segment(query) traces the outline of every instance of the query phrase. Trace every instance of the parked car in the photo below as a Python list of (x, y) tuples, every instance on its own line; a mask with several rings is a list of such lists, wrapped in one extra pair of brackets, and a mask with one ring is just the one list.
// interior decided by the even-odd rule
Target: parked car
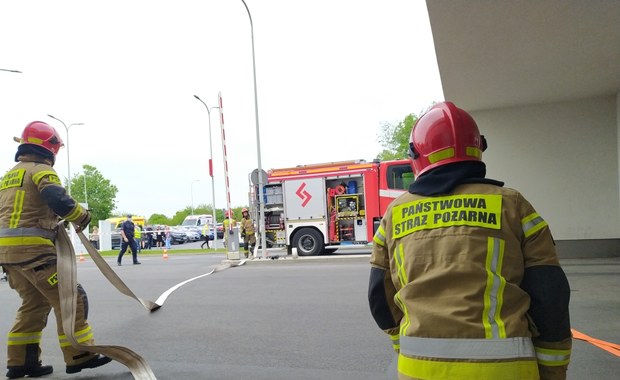
[(111, 249), (120, 249), (121, 247), (121, 238), (120, 229), (113, 229), (111, 232)]
[(217, 231), (217, 235), (218, 239), (223, 239), (224, 235), (224, 230), (223, 223), (217, 223), (216, 227)]
[(187, 236), (189, 241), (198, 241), (202, 239), (203, 238), (201, 232), (200, 234), (200, 230), (194, 227), (188, 226), (177, 226), (176, 228), (177, 230), (185, 232)]
[(171, 234), (171, 244), (182, 244), (186, 243), (190, 240), (189, 239), (185, 231), (177, 229), (172, 229), (170, 230)]

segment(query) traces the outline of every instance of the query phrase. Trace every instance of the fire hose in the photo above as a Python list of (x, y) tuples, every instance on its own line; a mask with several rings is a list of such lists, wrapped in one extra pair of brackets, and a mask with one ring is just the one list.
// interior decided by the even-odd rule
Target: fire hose
[[(69, 237), (61, 221), (59, 225), (56, 241), (57, 253), (57, 267), (62, 325), (66, 336), (71, 345), (76, 349), (105, 355), (126, 366), (136, 380), (156, 380), (155, 375), (146, 360), (138, 354), (127, 347), (115, 345), (85, 345), (78, 342), (74, 336), (75, 328), (75, 320), (77, 309), (77, 269), (74, 249)], [(137, 297), (133, 292), (111, 268), (82, 232), (78, 232), (78, 237), (101, 272), (112, 285), (123, 294), (140, 302), (147, 311), (152, 312), (161, 307), (170, 293), (186, 283), (194, 280), (234, 266), (244, 265), (245, 261), (233, 264), (231, 263), (219, 265), (207, 273), (185, 281), (173, 287), (161, 295), (156, 302)]]

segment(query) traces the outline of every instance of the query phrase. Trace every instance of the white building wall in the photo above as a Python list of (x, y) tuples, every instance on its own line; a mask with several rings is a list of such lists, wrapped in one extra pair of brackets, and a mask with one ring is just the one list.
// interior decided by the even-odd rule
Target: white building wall
[(482, 157), (487, 165), (487, 177), (507, 182), (505, 186), (519, 190), (548, 222), (556, 240), (572, 240), (611, 239), (614, 243), (606, 249), (617, 249), (620, 238), (620, 101), (618, 96), (607, 96), (573, 101), (471, 112), (483, 134), (487, 137), (489, 147)]

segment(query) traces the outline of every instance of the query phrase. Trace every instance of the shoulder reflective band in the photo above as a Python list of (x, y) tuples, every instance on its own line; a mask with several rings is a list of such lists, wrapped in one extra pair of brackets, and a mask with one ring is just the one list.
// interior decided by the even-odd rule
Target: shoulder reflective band
[(379, 225), (379, 227), (376, 232), (373, 238), (373, 242), (381, 246), (385, 246), (385, 240), (386, 240), (385, 236), (385, 232), (382, 225)]
[(501, 229), (502, 196), (498, 194), (466, 194), (441, 197), (428, 198), (394, 206), (392, 212), (393, 238), (399, 238), (420, 230), (433, 229), (454, 226), (467, 226), (487, 228), (497, 230)]
[(526, 337), (520, 337), (501, 339), (457, 339), (425, 338), (405, 336), (400, 336), (400, 353), (406, 355), (427, 358), (444, 359), (499, 360), (505, 359), (526, 358), (532, 359), (536, 357), (535, 349), (530, 338)]
[(49, 181), (58, 185), (62, 185), (59, 179), (57, 174), (53, 171), (40, 171), (42, 172), (35, 173), (32, 178), (34, 183), (38, 186), (40, 182), (44, 177), (48, 176)]
[(547, 226), (547, 222), (537, 213), (532, 213), (521, 220), (523, 230), (525, 237), (528, 237), (534, 234), (534, 233)]

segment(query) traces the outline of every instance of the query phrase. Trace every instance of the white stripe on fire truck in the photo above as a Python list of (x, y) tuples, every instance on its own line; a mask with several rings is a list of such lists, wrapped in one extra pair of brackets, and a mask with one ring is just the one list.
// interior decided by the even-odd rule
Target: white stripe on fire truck
[(401, 195), (407, 192), (406, 190), (386, 189), (380, 189), (378, 194), (382, 197), (396, 198)]

